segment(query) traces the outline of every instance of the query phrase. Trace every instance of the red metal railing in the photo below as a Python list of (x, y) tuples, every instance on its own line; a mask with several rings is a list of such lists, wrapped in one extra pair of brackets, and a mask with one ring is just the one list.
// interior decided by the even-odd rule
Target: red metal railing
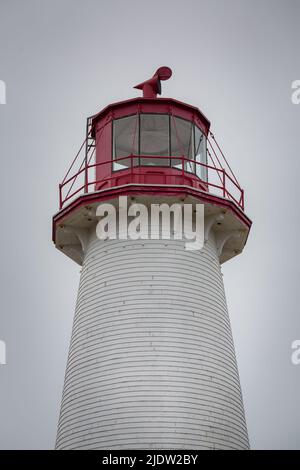
[[(149, 165), (137, 165), (134, 163), (140, 159), (148, 159), (152, 161), (155, 159), (162, 159), (172, 161), (176, 161), (176, 167), (171, 165), (164, 168), (164, 175), (167, 177), (181, 176), (183, 185), (187, 184), (188, 178), (192, 176), (200, 182), (205, 191), (232, 200), (244, 211), (244, 192), (231, 171), (231, 175), (223, 168), (216, 166), (211, 154), (208, 149), (208, 154), (214, 166), (194, 161), (183, 156), (154, 156), (132, 155), (112, 160), (108, 160), (100, 163), (90, 163), (95, 154), (95, 147), (94, 146), (92, 152), (88, 159), (86, 155), (77, 172), (68, 177), (70, 170), (59, 187), (59, 205), (60, 209), (68, 202), (81, 194), (92, 192), (96, 190), (97, 185), (110, 182), (120, 176), (124, 171), (128, 171), (131, 180), (134, 184), (136, 181), (135, 177), (141, 176), (140, 168), (149, 168)], [(130, 165), (126, 169), (111, 171), (109, 177), (105, 176), (101, 177), (101, 167), (111, 165), (124, 161), (130, 161)], [(202, 167), (208, 178), (202, 179), (196, 175), (201, 174)], [(191, 172), (187, 170), (188, 165), (193, 165), (195, 171)], [(159, 168), (159, 166), (150, 166), (154, 168)], [(218, 157), (219, 166), (220, 161)]]

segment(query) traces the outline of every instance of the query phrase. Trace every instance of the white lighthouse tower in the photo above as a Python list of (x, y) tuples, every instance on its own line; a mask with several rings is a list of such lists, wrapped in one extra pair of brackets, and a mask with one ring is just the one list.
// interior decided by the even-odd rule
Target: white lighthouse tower
[[(170, 98), (156, 98), (161, 92), (161, 81), (169, 78), (173, 72), (167, 67), (161, 67), (152, 78), (136, 87), (143, 90), (143, 96), (110, 105), (87, 120), (87, 135), (81, 164), (76, 172), (74, 161), (60, 187), (60, 208), (53, 220), (53, 237), (56, 247), (83, 267), (81, 275), (63, 392), (56, 445), (56, 449), (247, 449), (249, 445), (239, 378), (220, 265), (241, 252), (246, 242), (251, 223), (244, 211), (244, 194), (210, 130), (210, 123), (198, 108)], [(142, 203), (148, 207), (154, 203), (203, 204), (205, 217), (205, 242), (202, 250), (186, 250), (183, 239), (132, 239), (119, 236), (114, 239), (100, 240), (96, 234), (97, 217), (96, 210), (100, 203), (111, 203), (118, 209), (119, 196), (126, 196), (129, 202)]]

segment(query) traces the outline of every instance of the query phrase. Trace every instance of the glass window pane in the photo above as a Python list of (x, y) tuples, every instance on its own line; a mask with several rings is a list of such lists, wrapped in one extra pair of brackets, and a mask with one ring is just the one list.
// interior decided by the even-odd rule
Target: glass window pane
[[(139, 118), (138, 115), (134, 115), (123, 118), (117, 119), (113, 121), (113, 160), (114, 160), (131, 155), (138, 155)], [(131, 165), (131, 159), (123, 159), (120, 161), (113, 163), (113, 170), (118, 170), (130, 167)], [(137, 161), (133, 162), (133, 164), (136, 165)]]
[[(169, 141), (169, 115), (151, 114), (140, 114), (140, 156), (170, 156)], [(169, 158), (165, 159), (159, 158), (141, 158), (141, 165), (160, 166), (169, 166), (170, 162)]]
[[(186, 158), (193, 160), (194, 156), (193, 145), (193, 123), (189, 121), (185, 120), (181, 118), (171, 116), (171, 156), (183, 156)], [(195, 167), (194, 162), (185, 162), (185, 171), (191, 172), (195, 172)], [(181, 160), (172, 159), (172, 166), (176, 168), (181, 168)]]
[(207, 167), (200, 165), (200, 164), (207, 164), (206, 151), (206, 140), (205, 136), (196, 125), (195, 127), (195, 156), (196, 162), (201, 163), (196, 165), (196, 173), (198, 177), (205, 181), (207, 181)]

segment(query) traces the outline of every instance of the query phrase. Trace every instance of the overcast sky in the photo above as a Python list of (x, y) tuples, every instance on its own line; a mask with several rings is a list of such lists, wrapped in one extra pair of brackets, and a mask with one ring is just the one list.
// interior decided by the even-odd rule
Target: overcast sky
[(300, 448), (300, 367), (291, 363), (291, 342), (300, 338), (299, 238), (300, 106), (291, 102), (291, 82), (300, 78), (299, 46), (300, 42), (300, 0), (187, 0), (183, 1), (171, 0), (0, 0), (0, 77), (7, 86), (6, 105), (0, 104), (1, 210), (1, 284), (0, 339), (7, 343), (7, 364), (0, 366), (0, 449), (50, 449), (54, 446), (66, 361), (79, 277), (79, 266), (56, 250), (51, 241), (51, 218), (58, 208), (58, 184), (84, 138), (86, 119), (109, 103), (141, 95), (133, 86), (150, 77), (159, 66), (168, 64), (173, 70), (173, 79), (163, 83), (163, 96), (173, 97), (199, 107), (211, 121), (213, 130), (246, 192), (246, 211), (254, 223), (244, 253), (222, 267), (235, 344), (251, 445), (253, 449)]

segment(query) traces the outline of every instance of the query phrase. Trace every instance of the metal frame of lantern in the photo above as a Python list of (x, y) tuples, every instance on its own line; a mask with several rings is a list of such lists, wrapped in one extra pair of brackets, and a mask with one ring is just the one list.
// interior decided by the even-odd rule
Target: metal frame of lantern
[[(189, 186), (232, 200), (240, 209), (244, 211), (244, 192), (231, 169), (213, 135), (209, 130), (210, 124), (206, 117), (196, 108), (176, 100), (164, 98), (154, 99), (137, 98), (110, 105), (87, 121), (87, 131), (86, 138), (65, 177), (59, 187), (59, 208), (61, 209), (81, 194), (93, 192), (101, 189), (128, 184), (144, 184), (146, 175), (148, 184), (161, 184), (166, 186), (176, 184)], [(133, 153), (113, 160), (112, 149), (112, 124), (115, 120), (130, 116), (139, 116), (146, 114), (158, 114), (169, 115), (170, 119), (181, 118), (194, 124), (202, 131), (207, 140), (206, 150), (207, 154), (206, 163), (199, 162), (184, 155), (146, 155)], [(167, 159), (171, 162), (176, 160), (181, 162), (180, 169), (174, 168), (171, 164), (167, 166), (156, 165), (156, 169), (160, 168), (160, 175), (164, 177), (164, 181), (155, 179), (155, 175), (151, 178), (148, 164), (140, 165), (133, 164), (137, 160)], [(192, 162), (195, 168), (205, 168), (209, 178), (205, 181), (198, 177), (196, 171), (190, 172), (185, 169), (186, 163)], [(130, 161), (129, 168), (116, 170), (112, 168), (113, 163), (125, 161)], [(96, 159), (96, 151), (106, 145), (106, 158)], [(77, 171), (70, 175), (71, 169), (85, 150), (83, 159)], [(108, 134), (104, 143), (100, 140), (105, 132)]]

